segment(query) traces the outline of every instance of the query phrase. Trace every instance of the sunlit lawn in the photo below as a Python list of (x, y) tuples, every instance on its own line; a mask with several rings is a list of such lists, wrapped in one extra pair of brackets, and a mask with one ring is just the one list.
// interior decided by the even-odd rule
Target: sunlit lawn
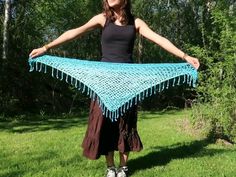
[[(87, 160), (82, 154), (81, 144), (87, 125), (87, 116), (83, 117), (47, 119), (35, 120), (32, 116), (31, 121), (22, 121), (0, 122), (0, 176), (32, 176), (49, 177), (83, 176), (87, 177), (104, 176), (105, 168), (104, 158), (102, 157), (96, 161)], [(199, 135), (190, 133), (187, 121), (191, 111), (172, 111), (161, 113), (139, 112), (139, 116), (138, 129), (144, 145), (144, 149), (138, 153), (131, 153), (129, 164), (131, 176), (148, 177), (160, 176), (167, 177), (206, 177), (210, 176), (229, 177), (236, 177), (236, 146), (225, 146), (218, 144), (211, 144), (203, 137)], [(116, 163), (118, 163), (117, 157)]]

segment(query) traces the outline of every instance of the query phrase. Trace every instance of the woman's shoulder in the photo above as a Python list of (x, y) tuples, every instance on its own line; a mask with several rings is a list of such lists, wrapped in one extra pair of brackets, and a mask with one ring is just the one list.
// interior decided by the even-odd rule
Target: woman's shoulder
[(101, 13), (96, 15), (92, 18), (95, 20), (98, 22), (99, 22), (100, 25), (101, 23), (102, 27), (104, 25), (106, 21), (106, 17), (104, 13)]
[(134, 23), (140, 23), (144, 21), (140, 18), (139, 17), (135, 17), (134, 21), (136, 22)]
[(98, 19), (96, 20), (102, 21), (106, 20), (106, 17), (104, 13), (101, 13), (96, 15), (92, 18)]
[(144, 24), (145, 23), (141, 18), (135, 17), (135, 21), (134, 19), (136, 28), (138, 28)]

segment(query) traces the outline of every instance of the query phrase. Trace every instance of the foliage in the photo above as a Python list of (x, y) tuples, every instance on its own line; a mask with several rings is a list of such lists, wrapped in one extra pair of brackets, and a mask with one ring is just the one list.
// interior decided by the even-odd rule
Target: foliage
[(211, 128), (209, 131), (209, 136), (213, 136), (215, 138), (226, 138), (232, 141), (236, 141), (236, 86), (235, 82), (236, 78), (236, 27), (235, 11), (232, 9), (232, 5), (227, 7), (228, 3), (219, 3), (211, 10), (210, 15), (211, 29), (208, 29), (202, 24), (205, 35), (205, 46), (201, 47), (192, 47), (191, 50), (203, 59), (202, 63), (204, 70), (200, 73), (198, 90), (200, 103), (207, 103), (203, 105), (199, 104), (195, 106), (193, 115), (196, 122), (204, 120), (211, 123)]
[[(9, 43), (10, 47), (9, 56), (8, 60), (3, 63), (3, 70), (1, 76), (1, 91), (0, 102), (1, 100), (0, 112), (6, 113), (10, 115), (20, 114), (30, 112), (38, 113), (44, 110), (47, 114), (52, 113), (61, 113), (74, 111), (75, 105), (82, 109), (87, 108), (88, 100), (84, 95), (78, 94), (76, 90), (70, 87), (66, 84), (53, 79), (47, 76), (38, 74), (37, 73), (29, 74), (27, 65), (28, 55), (31, 50), (40, 46), (50, 41), (67, 29), (81, 25), (91, 17), (92, 11), (95, 7), (91, 8), (91, 1), (80, 1), (76, 0), (66, 1), (35, 1), (14, 0), (12, 6), (12, 16), (9, 31), (11, 35)], [(91, 51), (92, 45), (96, 45), (96, 43), (86, 43), (88, 37), (91, 42), (97, 34), (96, 33), (80, 40), (57, 50), (52, 51), (52, 54), (65, 55), (65, 50), (70, 51), (71, 57), (78, 57), (78, 51), (81, 51), (81, 57), (89, 57), (88, 54), (93, 55), (98, 53), (98, 50)], [(78, 97), (81, 99), (74, 100), (74, 98)], [(81, 40), (84, 40), (83, 44), (81, 46)], [(79, 108), (77, 112), (81, 112)]]

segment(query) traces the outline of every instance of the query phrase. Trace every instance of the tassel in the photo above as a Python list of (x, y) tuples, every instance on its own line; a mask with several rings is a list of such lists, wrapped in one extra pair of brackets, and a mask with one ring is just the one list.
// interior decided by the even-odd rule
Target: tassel
[(141, 101), (141, 93), (139, 93), (138, 97), (138, 101)]
[(120, 116), (122, 117), (123, 116), (123, 112), (121, 110), (120, 112)]
[(78, 88), (78, 82), (76, 78), (75, 83), (75, 87)]
[(68, 75), (66, 75), (66, 81), (68, 84)]
[(192, 84), (192, 80), (193, 80), (191, 76), (190, 77), (190, 82), (189, 86), (193, 85)]
[(177, 84), (179, 87), (180, 83), (180, 75), (178, 78), (178, 82)]
[(142, 99), (140, 100), (144, 100), (145, 96), (145, 92), (142, 92)]
[(95, 96), (96, 96), (94, 91), (93, 94), (93, 100), (95, 100)]
[(193, 82), (193, 87), (196, 87), (196, 79), (194, 79)]
[(166, 89), (170, 88), (169, 87), (169, 79), (167, 82)]
[(175, 84), (175, 77), (173, 80), (173, 85), (172, 85), (174, 88)]
[(73, 79), (75, 79), (71, 77), (70, 82), (71, 85), (73, 85)]
[(146, 92), (145, 96), (146, 94), (146, 97), (148, 97), (148, 93), (149, 89), (147, 89)]
[(135, 105), (137, 105), (137, 97), (139, 96), (136, 96), (135, 99)]
[(154, 89), (154, 94), (156, 94), (157, 88), (157, 84)]
[(106, 117), (110, 116), (108, 114), (108, 110), (106, 109), (105, 113), (106, 111), (105, 117)]
[(166, 84), (162, 83), (162, 92), (165, 88), (165, 85)]
[(132, 98), (130, 101), (129, 108), (132, 107)]
[(40, 67), (39, 72), (43, 71), (42, 70), (42, 65), (44, 64), (40, 63)]
[(47, 73), (47, 65), (44, 65), (44, 73)]
[(153, 95), (152, 94), (152, 92), (153, 88), (151, 86), (149, 96)]
[(87, 95), (89, 95), (89, 91), (90, 92), (88, 87), (87, 90)]
[(187, 81), (188, 85), (189, 85), (191, 77), (190, 76), (189, 74), (188, 76), (188, 83)]
[(54, 77), (54, 68), (52, 68), (52, 77)]
[(57, 68), (56, 73), (56, 78), (58, 79), (59, 78), (58, 73), (59, 72)]
[(36, 62), (36, 71), (38, 71), (38, 62)]
[[(112, 118), (111, 113), (111, 111), (109, 111), (109, 117)], [(112, 121), (113, 123), (113, 118)]]
[(30, 61), (30, 71), (31, 73), (34, 69), (34, 67), (32, 63)]
[(64, 73), (62, 71), (61, 73), (61, 79), (60, 79), (62, 82), (63, 78)]
[(159, 86), (158, 90), (159, 88), (159, 94), (161, 91), (161, 84), (160, 82)]
[(103, 104), (101, 103), (101, 99), (99, 97), (97, 100), (99, 106), (101, 107)]
[(118, 108), (117, 113), (117, 118), (121, 117), (120, 116), (120, 112)]

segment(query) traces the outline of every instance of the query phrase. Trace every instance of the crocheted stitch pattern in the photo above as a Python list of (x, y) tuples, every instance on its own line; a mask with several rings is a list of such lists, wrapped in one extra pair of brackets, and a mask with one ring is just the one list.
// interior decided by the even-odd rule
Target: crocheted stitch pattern
[(98, 101), (104, 115), (112, 120), (116, 120), (118, 117), (123, 115), (132, 105), (137, 103), (145, 98), (169, 88), (177, 85), (184, 84), (195, 87), (197, 76), (197, 71), (189, 63), (177, 63), (171, 64), (167, 63), (161, 64), (140, 64), (120, 63), (116, 63), (93, 61), (84, 60), (59, 57), (55, 56), (46, 55), (33, 59), (29, 59), (30, 71), (37, 71), (46, 73), (49, 69), (52, 75), (58, 79), (63, 80), (89, 95), (93, 99), (97, 98)]

